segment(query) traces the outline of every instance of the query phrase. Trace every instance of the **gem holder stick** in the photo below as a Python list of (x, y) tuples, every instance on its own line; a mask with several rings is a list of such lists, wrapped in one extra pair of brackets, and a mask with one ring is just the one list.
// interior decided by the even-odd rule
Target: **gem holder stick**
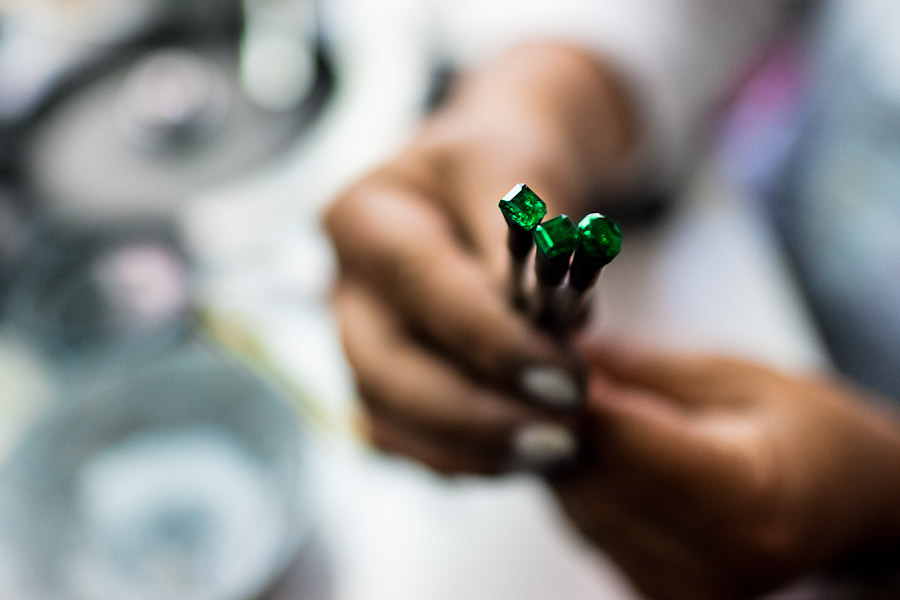
[(511, 257), (511, 295), (513, 303), (517, 306), (522, 307), (526, 304), (523, 279), (525, 266), (533, 244), (533, 231), (547, 213), (546, 205), (525, 183), (519, 183), (512, 188), (500, 201), (498, 205), (508, 225), (508, 246)]
[(567, 284), (565, 288), (560, 310), (560, 321), (568, 328), (577, 322), (583, 314), (587, 293), (597, 280), (603, 268), (617, 256), (621, 249), (621, 231), (614, 221), (597, 213), (590, 213), (578, 224), (578, 243), (573, 255)]
[(569, 269), (569, 262), (578, 242), (578, 229), (566, 215), (561, 215), (536, 226), (534, 233), (534, 239), (536, 248), (535, 259), (535, 273), (537, 284), (535, 303), (533, 309), (533, 318), (537, 324), (549, 327), (555, 325), (555, 293), (564, 280)]

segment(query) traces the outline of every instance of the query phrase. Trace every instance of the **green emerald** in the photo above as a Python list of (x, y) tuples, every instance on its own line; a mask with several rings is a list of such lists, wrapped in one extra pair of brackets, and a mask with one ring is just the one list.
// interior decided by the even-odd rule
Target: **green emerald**
[(536, 226), (534, 233), (535, 244), (540, 252), (548, 258), (554, 258), (558, 256), (569, 254), (575, 249), (578, 239), (578, 230), (569, 218), (565, 215), (560, 215)]
[(500, 201), (499, 208), (507, 220), (525, 229), (530, 230), (540, 223), (547, 211), (546, 205), (525, 183), (519, 183), (510, 190)]
[(579, 243), (586, 253), (597, 259), (603, 260), (607, 263), (616, 257), (621, 249), (621, 231), (615, 222), (608, 218), (597, 213), (592, 213), (583, 218), (578, 227)]

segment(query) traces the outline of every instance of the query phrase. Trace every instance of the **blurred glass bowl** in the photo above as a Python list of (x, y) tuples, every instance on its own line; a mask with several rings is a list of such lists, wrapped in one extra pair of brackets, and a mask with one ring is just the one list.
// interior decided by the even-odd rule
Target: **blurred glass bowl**
[(130, 376), (71, 403), (41, 421), (13, 455), (0, 481), (0, 598), (37, 599), (145, 600), (165, 598), (222, 600), (253, 599), (269, 588), (292, 562), (308, 533), (301, 482), (300, 441), (294, 415), (264, 383), (238, 367), (218, 359), (182, 357), (178, 362)]
[(167, 225), (162, 223), (121, 223), (117, 228), (70, 229), (54, 224), (46, 224), (36, 233), (12, 279), (6, 302), (5, 317), (11, 328), (23, 337), (30, 339), (53, 360), (107, 361), (134, 356), (141, 361), (180, 342), (188, 331), (193, 302), (188, 261)]

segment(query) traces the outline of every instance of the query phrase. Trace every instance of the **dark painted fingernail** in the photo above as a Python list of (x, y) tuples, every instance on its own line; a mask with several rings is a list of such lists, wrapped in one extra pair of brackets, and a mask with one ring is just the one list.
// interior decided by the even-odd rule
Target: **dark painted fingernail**
[(512, 451), (516, 464), (522, 468), (532, 470), (545, 470), (563, 464), (571, 462), (575, 459), (578, 449), (576, 437), (569, 429), (559, 424), (558, 423), (533, 423), (524, 426), (517, 431), (513, 438)]
[(557, 409), (571, 409), (578, 406), (581, 396), (580, 386), (572, 375), (556, 367), (535, 366), (525, 370), (520, 377), (520, 387), (529, 396), (547, 407)]

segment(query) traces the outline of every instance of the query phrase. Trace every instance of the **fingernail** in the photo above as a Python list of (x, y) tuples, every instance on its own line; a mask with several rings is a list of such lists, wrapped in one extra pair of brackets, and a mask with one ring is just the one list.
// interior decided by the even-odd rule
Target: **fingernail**
[(577, 452), (577, 442), (573, 433), (563, 426), (555, 423), (537, 423), (524, 426), (515, 433), (513, 440), (513, 451), (517, 464), (524, 468), (538, 470), (544, 469), (574, 460)]
[(548, 407), (562, 409), (574, 408), (578, 405), (580, 397), (580, 390), (574, 378), (569, 374), (555, 367), (533, 367), (528, 369), (522, 374), (520, 383), (523, 391), (530, 396)]

